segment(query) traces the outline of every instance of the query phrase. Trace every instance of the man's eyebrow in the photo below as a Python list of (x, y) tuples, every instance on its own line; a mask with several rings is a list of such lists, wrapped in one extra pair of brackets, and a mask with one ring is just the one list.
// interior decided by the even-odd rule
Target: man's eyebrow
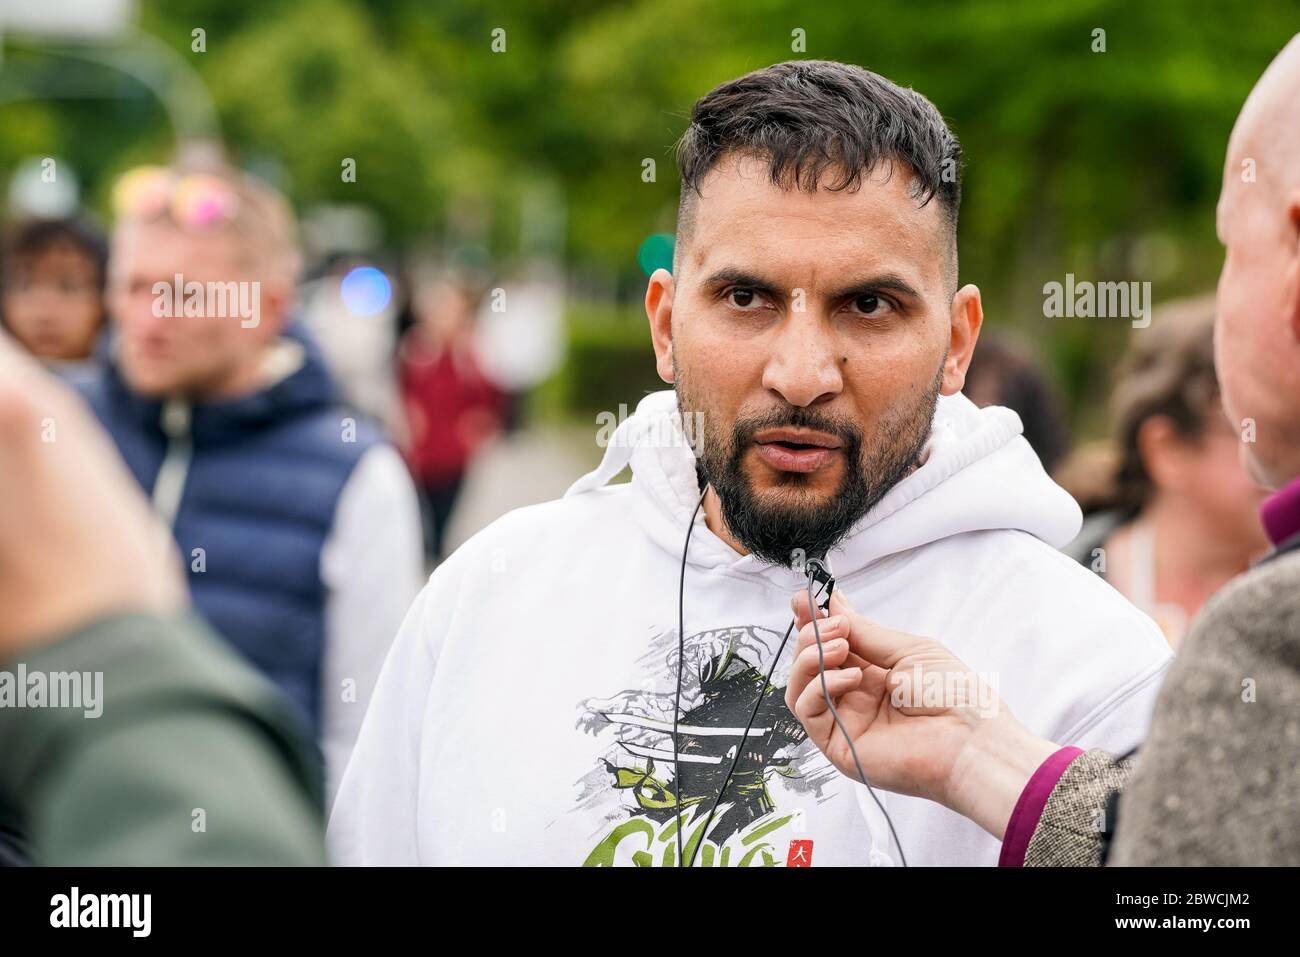
[[(888, 272), (854, 281), (833, 291), (829, 297), (834, 300), (846, 300), (879, 292), (894, 292), (902, 296), (920, 299), (920, 295), (913, 285), (894, 272)], [(770, 293), (779, 290), (778, 285), (757, 275), (735, 267), (723, 267), (706, 278), (703, 284), (706, 288), (724, 285), (734, 285)]]
[(703, 282), (704, 287), (714, 287), (724, 285), (731, 285), (740, 286), (766, 292), (774, 292), (778, 286), (756, 275), (735, 267), (724, 267), (709, 275)]
[(834, 300), (848, 300), (880, 292), (893, 292), (903, 296), (919, 300), (920, 295), (914, 287), (897, 273), (887, 272), (852, 282), (832, 292), (829, 297)]

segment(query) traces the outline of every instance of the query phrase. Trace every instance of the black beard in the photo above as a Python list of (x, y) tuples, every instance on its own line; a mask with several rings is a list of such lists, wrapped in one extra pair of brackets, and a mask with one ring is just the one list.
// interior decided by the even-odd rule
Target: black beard
[[(876, 441), (865, 451), (863, 433), (853, 422), (824, 414), (807, 407), (788, 406), (759, 417), (737, 419), (725, 444), (705, 422), (703, 441), (696, 450), (698, 478), (714, 487), (728, 531), (746, 550), (765, 563), (791, 568), (802, 558), (821, 558), (842, 542), (858, 521), (916, 466), (929, 435), (942, 377), (942, 365), (931, 389), (913, 406), (886, 417), (874, 437)], [(824, 503), (810, 504), (799, 502), (799, 492), (810, 484), (808, 476), (792, 472), (783, 476), (777, 488), (790, 490), (792, 502), (772, 502), (776, 496), (769, 492), (765, 501), (755, 494), (741, 463), (752, 445), (752, 436), (761, 430), (782, 427), (809, 428), (839, 437), (847, 466), (838, 490)], [(683, 415), (692, 415), (682, 389), (679, 394)]]

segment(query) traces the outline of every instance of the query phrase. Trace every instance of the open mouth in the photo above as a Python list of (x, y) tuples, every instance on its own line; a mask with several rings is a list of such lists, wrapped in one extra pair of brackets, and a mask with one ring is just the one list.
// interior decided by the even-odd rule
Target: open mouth
[(805, 430), (774, 429), (760, 432), (754, 436), (755, 446), (761, 458), (770, 466), (778, 471), (809, 473), (825, 467), (834, 461), (840, 450), (840, 441), (833, 435)]
[(778, 440), (767, 444), (773, 445), (792, 450), (799, 450), (825, 448), (825, 446), (812, 443), (804, 443), (782, 440)]

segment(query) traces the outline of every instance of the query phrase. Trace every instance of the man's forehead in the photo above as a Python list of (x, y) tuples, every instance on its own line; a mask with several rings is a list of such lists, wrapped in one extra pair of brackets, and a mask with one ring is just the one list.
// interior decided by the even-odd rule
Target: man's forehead
[(772, 182), (766, 162), (748, 157), (720, 164), (704, 178), (696, 205), (687, 261), (692, 271), (707, 270), (719, 265), (765, 267), (773, 273), (795, 272), (803, 275), (831, 270), (875, 268), (910, 274), (915, 283), (940, 282), (948, 229), (937, 198), (921, 207), (912, 189), (912, 174), (901, 164), (880, 163), (856, 186), (836, 191), (821, 185), (815, 193), (799, 188), (784, 189)]
[(1273, 61), (1247, 97), (1230, 134), (1225, 161), (1223, 187), (1216, 213), (1220, 230), (1227, 225), (1247, 186), (1255, 193), (1289, 190), (1300, 180), (1300, 81), (1300, 35), (1296, 36)]
[(222, 267), (238, 257), (238, 238), (226, 229), (215, 229), (206, 233), (196, 233), (185, 230), (162, 218), (150, 220), (128, 220), (119, 224), (114, 233), (111, 258), (119, 267), (128, 260), (134, 264), (140, 261), (173, 260), (187, 258), (200, 258), (206, 262), (212, 260)]
[(1257, 187), (1259, 181), (1270, 176), (1267, 167), (1261, 168), (1261, 158), (1267, 151), (1267, 146), (1261, 143), (1260, 124), (1262, 109), (1260, 98), (1253, 93), (1240, 113), (1229, 136), (1225, 157), (1221, 188), (1215, 209), (1216, 234), (1221, 244), (1225, 245), (1235, 211), (1240, 203), (1245, 184)]

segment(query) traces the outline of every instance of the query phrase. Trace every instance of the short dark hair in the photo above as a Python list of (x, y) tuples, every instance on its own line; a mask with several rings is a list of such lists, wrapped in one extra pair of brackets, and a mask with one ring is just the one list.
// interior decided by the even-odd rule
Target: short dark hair
[(108, 249), (105, 237), (96, 227), (83, 220), (75, 218), (48, 219), (32, 218), (12, 223), (5, 232), (0, 253), (0, 269), (6, 277), (12, 276), (16, 264), (33, 260), (58, 247), (69, 245), (93, 264), (98, 287), (102, 293), (105, 284)]
[(781, 188), (815, 191), (826, 173), (833, 173), (825, 187), (832, 190), (852, 189), (881, 162), (904, 164), (912, 174), (912, 193), (922, 207), (937, 197), (952, 234), (953, 259), (961, 188), (961, 145), (935, 106), (922, 95), (859, 66), (832, 61), (802, 60), (778, 63), (724, 83), (696, 101), (688, 127), (676, 146), (681, 188), (677, 226), (679, 238), (688, 232), (702, 179), (728, 154), (750, 155), (767, 160), (772, 182)]

